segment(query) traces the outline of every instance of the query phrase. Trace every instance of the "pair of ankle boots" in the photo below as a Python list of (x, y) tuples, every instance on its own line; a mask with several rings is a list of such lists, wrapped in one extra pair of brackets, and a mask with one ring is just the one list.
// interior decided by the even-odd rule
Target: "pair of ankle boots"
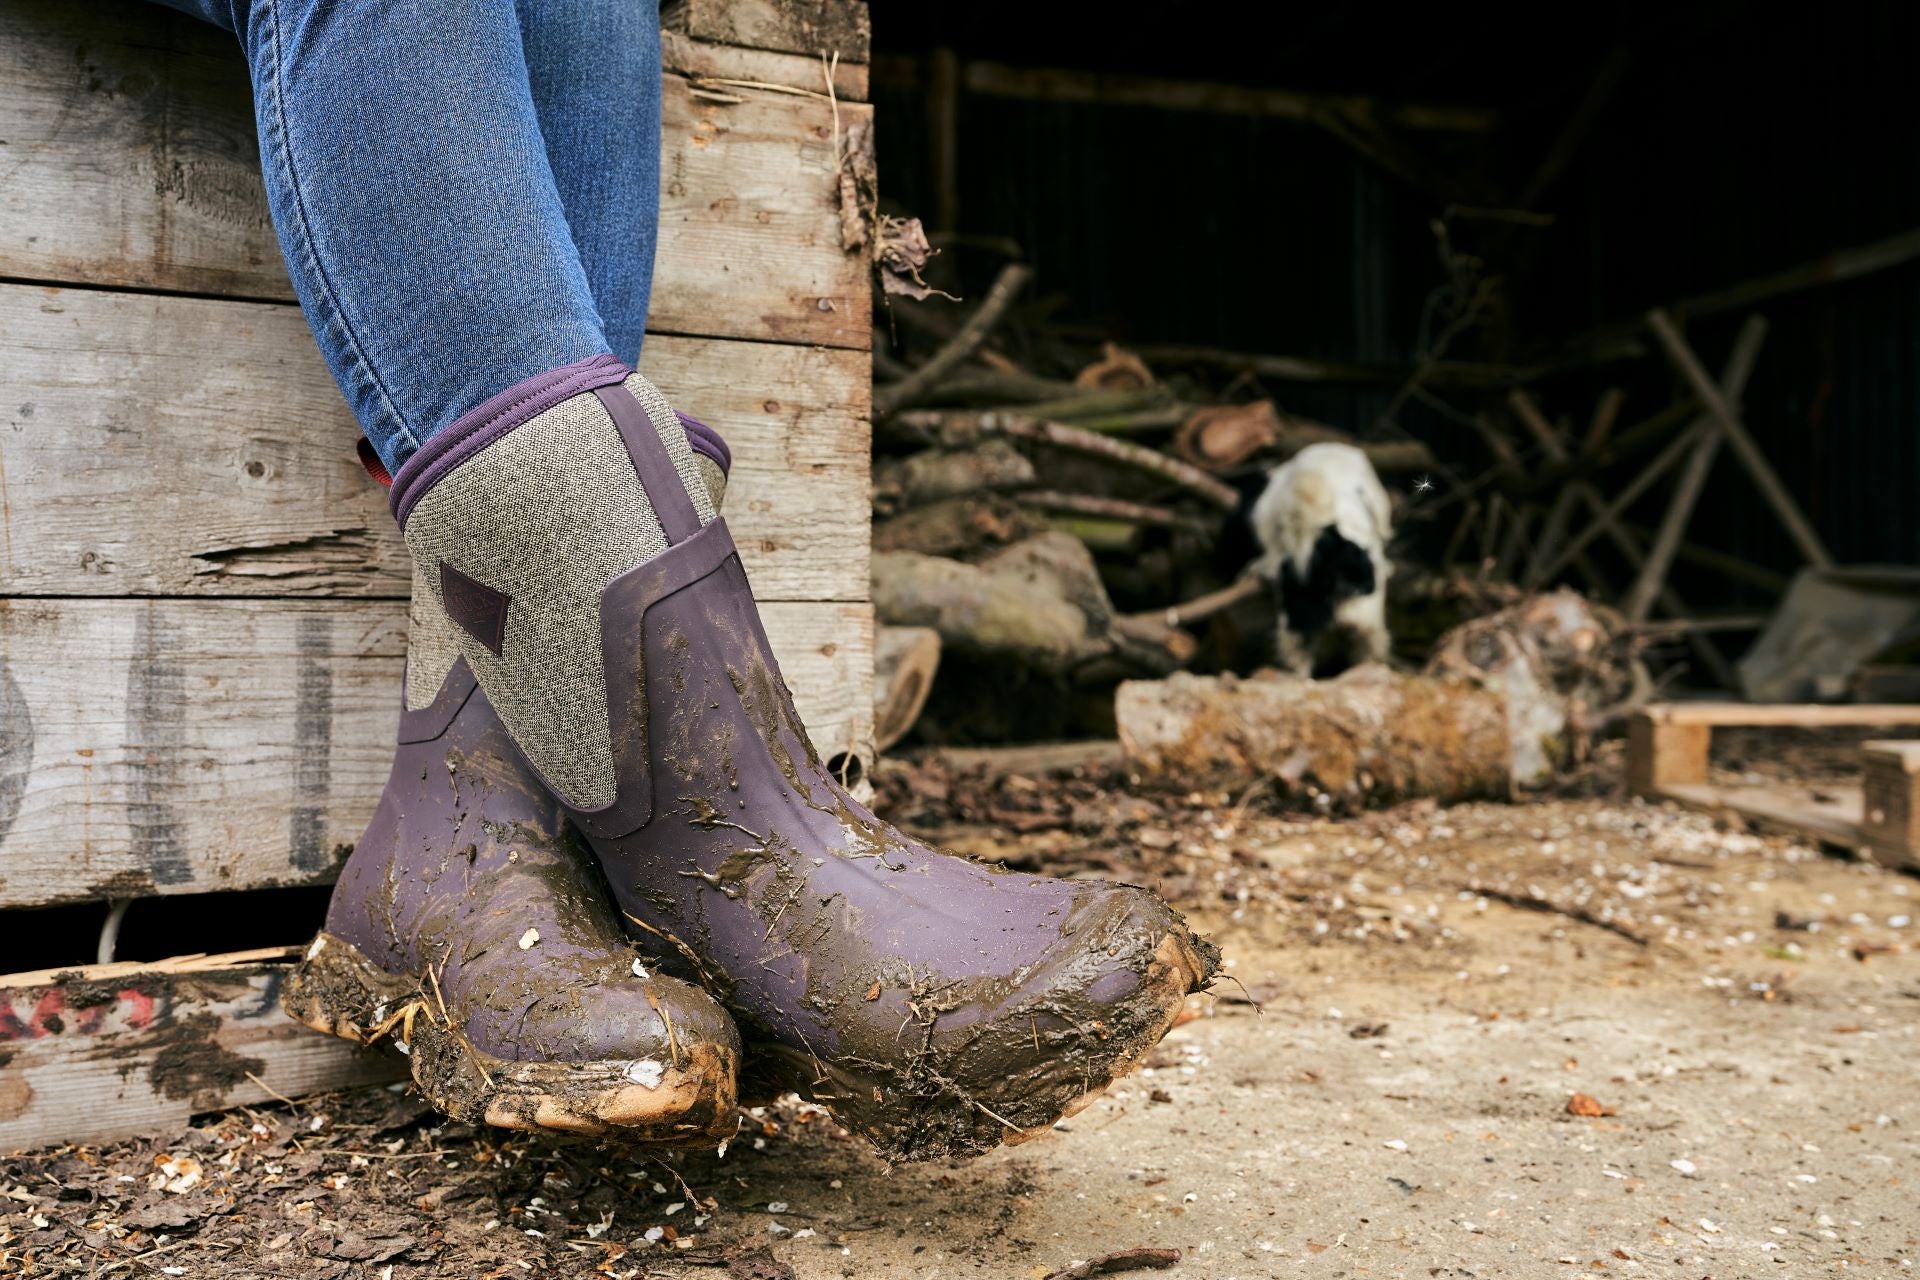
[(733, 1133), (740, 1075), (817, 1100), (894, 1161), (975, 1152), (1045, 1131), (1131, 1067), (1167, 1030), (1188, 993), (1210, 982), (1218, 955), (1150, 892), (1128, 886), (1018, 874), (929, 849), (876, 819), (830, 775), (794, 713), (723, 519), (725, 446), (622, 364), (607, 356), (555, 371), (496, 397), (429, 442), (392, 481), (392, 502), (416, 565), (406, 700), (392, 773), (373, 819), (341, 874), (323, 930), (283, 989), (292, 1016), (336, 1036), (403, 1046), (423, 1094), (455, 1118), (683, 1146)]

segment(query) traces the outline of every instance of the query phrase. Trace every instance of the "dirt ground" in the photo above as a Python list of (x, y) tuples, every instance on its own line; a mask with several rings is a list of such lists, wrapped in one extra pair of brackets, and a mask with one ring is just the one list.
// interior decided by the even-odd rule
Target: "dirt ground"
[(1016, 778), (974, 787), (922, 771), (895, 781), (895, 813), (974, 853), (997, 851), (1019, 864), (1156, 883), (1226, 949), (1234, 981), (1194, 1006), (1145, 1068), (1047, 1138), (963, 1164), (885, 1168), (820, 1112), (791, 1101), (748, 1114), (728, 1148), (661, 1159), (442, 1124), (403, 1092), (378, 1090), (205, 1118), (192, 1130), (121, 1145), (0, 1158), (0, 1274), (333, 1277), (905, 1277), (1037, 1280), (1081, 1260), (1139, 1245), (1180, 1249), (1171, 1277), (1778, 1277), (1909, 1274), (1920, 1249), (1920, 950), (1913, 947), (1920, 881), (1694, 815), (1606, 798), (1444, 808), (1418, 804), (1339, 821), (1272, 815), (1224, 797), (1141, 798), (1089, 780), (1063, 787)]

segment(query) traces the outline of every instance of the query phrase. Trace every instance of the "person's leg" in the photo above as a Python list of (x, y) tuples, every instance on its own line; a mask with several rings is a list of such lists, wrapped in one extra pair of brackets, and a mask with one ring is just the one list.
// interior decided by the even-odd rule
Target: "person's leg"
[[(282, 1003), (299, 1021), (353, 1040), (401, 1039), (421, 1091), (455, 1117), (523, 1128), (597, 1132), (619, 1126), (629, 1139), (687, 1143), (731, 1131), (739, 1040), (730, 1018), (711, 996), (638, 963), (606, 901), (595, 869), (464, 668), (447, 635), (450, 624), (417, 572), (399, 750), (375, 815), (341, 872), (323, 930), (285, 986)], [(295, 0), (174, 0), (174, 6), (240, 33), (251, 65), (270, 205), (295, 285), (319, 345), (386, 466), (396, 472), (455, 420), (514, 386), (591, 370), (618, 378), (544, 152), (511, 0), (354, 6)], [(696, 465), (704, 498), (717, 505), (726, 455)]]
[(657, 0), (516, 0), (531, 95), (561, 203), (612, 353), (632, 364), (641, 349), (653, 274), (659, 215), (661, 116), (661, 63)]
[(518, 14), (511, 0), (460, 3), (426, 0), (360, 5), (303, 0), (255, 0), (233, 15), (250, 64), (268, 201), (297, 294), (322, 352), (367, 435), (390, 471), (397, 470), (421, 444), (489, 397), (536, 374), (611, 351), (557, 189), (532, 97)]

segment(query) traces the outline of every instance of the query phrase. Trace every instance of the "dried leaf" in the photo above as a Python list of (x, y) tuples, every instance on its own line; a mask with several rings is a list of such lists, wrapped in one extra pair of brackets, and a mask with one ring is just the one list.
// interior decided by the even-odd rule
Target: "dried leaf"
[(954, 297), (925, 283), (920, 273), (936, 251), (929, 242), (919, 219), (882, 215), (879, 220), (878, 234), (875, 246), (875, 261), (884, 293), (888, 296), (904, 296), (918, 300), (936, 295), (956, 301)]

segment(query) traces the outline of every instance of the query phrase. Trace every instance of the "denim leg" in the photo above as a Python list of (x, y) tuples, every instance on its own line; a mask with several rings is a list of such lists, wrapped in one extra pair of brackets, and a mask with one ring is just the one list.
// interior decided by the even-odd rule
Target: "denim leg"
[(425, 440), (489, 397), (536, 374), (610, 351), (539, 130), (514, 0), (230, 0), (174, 0), (177, 6), (238, 31), (250, 65), (268, 202), (292, 281), (317, 343), (362, 427), (390, 470), (396, 470)]
[(658, 0), (516, 0), (532, 98), (559, 194), (612, 353), (631, 364), (641, 348), (650, 294), (659, 216), (661, 117), (661, 65)]

